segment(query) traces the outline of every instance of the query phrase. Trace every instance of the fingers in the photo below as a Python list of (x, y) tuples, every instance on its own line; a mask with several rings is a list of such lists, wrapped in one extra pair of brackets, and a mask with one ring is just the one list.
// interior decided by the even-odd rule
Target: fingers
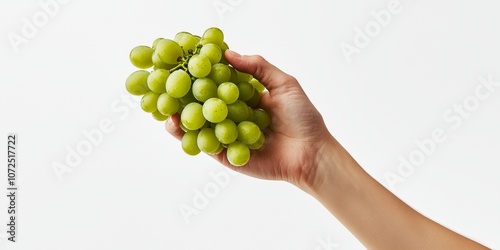
[(235, 52), (230, 50), (226, 50), (225, 55), (228, 62), (236, 69), (243, 72), (248, 73), (252, 75), (257, 79), (272, 93), (273, 90), (291, 83), (296, 84), (297, 82), (294, 78), (287, 74), (282, 71), (275, 66), (270, 63), (261, 56), (256, 55), (248, 56), (245, 55), (243, 56)]
[(165, 126), (166, 130), (174, 137), (179, 140), (181, 140), (184, 133), (180, 127), (179, 128), (180, 118), (178, 114), (174, 114), (176, 115), (173, 115), (166, 121)]

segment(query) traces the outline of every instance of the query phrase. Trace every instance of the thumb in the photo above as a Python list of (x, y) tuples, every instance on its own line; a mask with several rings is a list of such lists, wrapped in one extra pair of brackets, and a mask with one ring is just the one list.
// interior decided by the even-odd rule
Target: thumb
[(179, 128), (180, 118), (178, 114), (175, 114), (168, 118), (168, 119), (165, 124), (165, 127), (168, 132), (174, 137), (179, 140), (181, 140), (184, 133), (180, 127)]
[[(257, 55), (249, 55), (251, 56), (243, 55), (243, 56), (231, 50), (225, 50), (225, 55), (226, 59), (236, 70), (250, 74), (258, 80), (271, 92), (275, 89), (288, 83), (292, 82), (296, 82), (294, 78), (289, 75), (285, 73), (269, 62), (261, 56)], [(290, 81), (292, 79), (295, 81)]]

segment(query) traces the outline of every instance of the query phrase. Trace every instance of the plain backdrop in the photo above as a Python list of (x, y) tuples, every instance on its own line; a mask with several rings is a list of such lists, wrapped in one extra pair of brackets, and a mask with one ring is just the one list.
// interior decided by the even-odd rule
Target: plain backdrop
[[(184, 154), (179, 143), (167, 134), (162, 124), (136, 106), (140, 99), (131, 97), (124, 88), (125, 78), (136, 69), (129, 63), (128, 54), (135, 45), (150, 45), (157, 37), (172, 38), (181, 30), (201, 35), (206, 28), (216, 26), (222, 29), (229, 47), (243, 54), (259, 54), (298, 79), (315, 106), (320, 110), (331, 132), (372, 176), (421, 213), (454, 230), (495, 249), (500, 248), (500, 64), (500, 4), (496, 1), (440, 1), (418, 0), (335, 1), (317, 0), (306, 1), (220, 0), (172, 1), (168, 0), (88, 1), (68, 0), (0, 1), (0, 117), (1, 153), (0, 188), (7, 192), (7, 134), (12, 132), (18, 135), (17, 157), (18, 213), (16, 244), (7, 240), (7, 195), (0, 196), (0, 249), (219, 249), (364, 249), (357, 239), (313, 198), (288, 183), (260, 180), (230, 172), (205, 155), (193, 157)], [(62, 165), (69, 171), (57, 174), (54, 167)], [(440, 140), (432, 139), (434, 133), (441, 133)], [(490, 82), (489, 90), (480, 78)], [(183, 216), (180, 208), (192, 213)], [(347, 57), (342, 48), (353, 53)], [(85, 155), (75, 156), (77, 149)]]

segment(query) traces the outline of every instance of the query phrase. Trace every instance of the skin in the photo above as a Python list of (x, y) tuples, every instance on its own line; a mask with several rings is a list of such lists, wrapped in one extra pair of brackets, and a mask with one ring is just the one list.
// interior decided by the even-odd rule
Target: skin
[[(422, 215), (406, 204), (385, 188), (367, 173), (363, 169), (331, 134), (328, 130), (321, 115), (311, 102), (295, 78), (285, 73), (259, 56), (242, 56), (232, 51), (226, 50), (225, 55), (228, 62), (237, 70), (251, 74), (267, 87), (268, 92), (264, 92), (259, 105), (270, 113), (272, 120), (270, 127), (266, 132), (266, 143), (263, 150), (253, 151), (250, 161), (243, 167), (232, 166), (227, 160), (225, 151), (213, 157), (222, 164), (238, 172), (261, 179), (288, 181), (313, 196), (340, 221), (369, 249), (489, 249), (482, 245), (450, 230)], [(179, 127), (179, 115), (173, 115), (166, 123), (166, 130), (180, 141), (184, 132)]]

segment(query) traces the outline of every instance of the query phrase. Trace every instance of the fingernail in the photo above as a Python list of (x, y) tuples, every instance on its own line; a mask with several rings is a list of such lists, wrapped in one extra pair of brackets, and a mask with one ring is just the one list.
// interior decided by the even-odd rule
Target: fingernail
[(173, 122), (171, 118), (169, 117), (167, 120), (167, 124), (168, 126), (172, 126), (173, 124)]
[(228, 49), (227, 51), (234, 56), (238, 57), (242, 56), (236, 52), (232, 50)]

